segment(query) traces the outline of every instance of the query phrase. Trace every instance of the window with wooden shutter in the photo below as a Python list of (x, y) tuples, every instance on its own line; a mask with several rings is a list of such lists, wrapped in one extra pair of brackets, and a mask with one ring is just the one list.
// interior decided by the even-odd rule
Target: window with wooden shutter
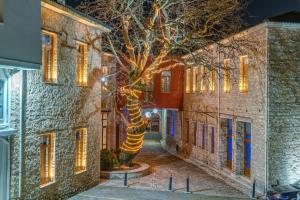
[(40, 184), (41, 186), (46, 185), (55, 181), (55, 154), (54, 156), (55, 148), (55, 137), (54, 133), (47, 133), (40, 136)]
[(190, 93), (191, 91), (191, 84), (190, 79), (191, 73), (191, 69), (186, 69), (186, 73), (185, 84), (185, 89), (186, 93)]
[(201, 92), (205, 92), (206, 90), (206, 68), (203, 64), (203, 66), (201, 66), (201, 75), (200, 86), (200, 90)]
[(43, 31), (42, 36), (42, 65), (43, 81), (49, 83), (56, 83), (57, 81), (57, 35), (53, 33), (45, 31)]
[(214, 92), (216, 87), (216, 69), (214, 68), (212, 69), (211, 70), (209, 76), (209, 90), (210, 92)]
[(245, 93), (249, 92), (248, 91), (248, 57), (246, 56), (241, 56), (240, 59), (240, 79), (239, 86), (240, 92)]
[(225, 59), (224, 62), (224, 68), (223, 87), (224, 92), (230, 92), (231, 88), (230, 71), (230, 59)]
[(78, 43), (77, 46), (77, 85), (80, 86), (87, 86), (88, 66), (87, 53), (88, 53), (87, 44), (82, 43)]
[(80, 128), (75, 131), (76, 141), (76, 146), (75, 144), (76, 151), (75, 172), (78, 173), (82, 172), (86, 170), (86, 164), (87, 146), (87, 129), (85, 128)]

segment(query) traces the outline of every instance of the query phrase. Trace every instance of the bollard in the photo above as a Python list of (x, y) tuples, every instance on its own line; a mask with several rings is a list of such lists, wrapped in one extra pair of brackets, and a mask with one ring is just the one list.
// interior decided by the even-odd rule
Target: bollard
[(168, 190), (171, 191), (172, 191), (172, 178), (173, 180), (172, 176), (172, 174), (169, 179), (169, 185)]
[(255, 198), (256, 194), (256, 181), (255, 179), (253, 183), (252, 194), (252, 198)]
[(127, 172), (125, 172), (124, 179), (124, 187), (127, 187), (128, 186), (128, 182), (127, 184), (128, 180), (128, 176)]
[(187, 177), (186, 180), (186, 192), (189, 193), (190, 192), (189, 183), (189, 177)]

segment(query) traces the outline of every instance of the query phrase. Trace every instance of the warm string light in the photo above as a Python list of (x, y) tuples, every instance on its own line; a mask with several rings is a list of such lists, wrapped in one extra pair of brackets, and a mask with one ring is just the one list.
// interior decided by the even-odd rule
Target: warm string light
[(124, 142), (121, 147), (121, 150), (128, 153), (137, 153), (143, 147), (144, 141), (144, 131), (143, 127), (145, 123), (143, 118), (142, 118), (140, 105), (139, 102), (139, 95), (141, 91), (124, 87), (123, 86), (120, 90), (121, 95), (127, 97), (127, 103), (126, 105), (129, 112), (129, 114), (131, 122), (127, 129), (126, 134), (127, 132), (126, 139)]

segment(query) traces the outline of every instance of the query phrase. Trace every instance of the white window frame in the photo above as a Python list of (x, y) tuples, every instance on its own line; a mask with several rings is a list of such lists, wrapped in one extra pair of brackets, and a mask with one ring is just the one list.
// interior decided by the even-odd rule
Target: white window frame
[[(0, 80), (2, 80), (4, 81), (3, 92), (3, 120), (4, 121), (0, 120), (0, 130), (3, 129), (8, 128), (9, 126), (10, 118), (9, 107), (10, 109), (9, 93), (9, 89), (11, 84), (11, 80), (10, 77), (6, 77), (5, 79), (0, 78)], [(4, 69), (1, 69), (0, 70), (3, 70), (3, 74), (4, 73)]]

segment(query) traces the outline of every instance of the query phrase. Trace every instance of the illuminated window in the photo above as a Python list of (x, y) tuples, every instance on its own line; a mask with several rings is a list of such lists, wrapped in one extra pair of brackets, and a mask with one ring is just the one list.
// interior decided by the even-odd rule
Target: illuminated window
[(192, 86), (193, 92), (197, 92), (197, 88), (198, 76), (198, 67), (194, 67), (193, 70), (193, 78), (192, 82), (193, 80), (193, 85)]
[(161, 74), (161, 92), (164, 93), (170, 93), (171, 91), (171, 72), (169, 71), (163, 71)]
[(211, 92), (215, 91), (216, 85), (216, 71), (214, 67), (210, 72), (209, 79), (209, 89)]
[(103, 78), (102, 85), (102, 90), (104, 91), (108, 91), (108, 81), (106, 76), (107, 76), (109, 72), (108, 71), (108, 67), (107, 66), (103, 66), (102, 69), (102, 80)]
[(244, 93), (248, 92), (248, 57), (246, 56), (241, 56), (240, 59), (240, 79), (239, 86), (240, 92)]
[(225, 59), (224, 62), (224, 83), (223, 83), (224, 85), (223, 86), (224, 92), (230, 92), (231, 87), (230, 72), (230, 61), (229, 59)]
[(76, 135), (76, 155), (75, 168), (75, 172), (78, 173), (79, 173), (86, 170), (86, 163), (87, 145), (87, 129), (85, 128), (79, 128), (81, 129), (77, 129), (75, 133)]
[(43, 81), (50, 83), (56, 83), (57, 79), (57, 35), (49, 32), (43, 31), (42, 36), (42, 62), (43, 70), (42, 68), (43, 74)]
[(107, 149), (107, 140), (108, 142), (107, 135), (107, 129), (108, 113), (104, 112), (102, 114), (102, 149)]
[(190, 83), (191, 69), (186, 69), (186, 81), (185, 79), (186, 83), (186, 87), (185, 90), (186, 88), (186, 93), (190, 93), (190, 88), (191, 90), (190, 85), (191, 87)]
[(44, 186), (43, 185), (54, 182), (55, 176), (55, 158), (54, 154), (55, 150), (55, 137), (54, 133), (47, 133), (40, 136), (40, 185)]
[(206, 90), (206, 70), (205, 66), (201, 66), (201, 75), (200, 88), (201, 92), (207, 91)]
[(83, 43), (78, 43), (77, 46), (77, 82), (78, 86), (87, 86), (87, 51), (87, 45)]
[(0, 0), (0, 22), (3, 22), (3, 0)]

